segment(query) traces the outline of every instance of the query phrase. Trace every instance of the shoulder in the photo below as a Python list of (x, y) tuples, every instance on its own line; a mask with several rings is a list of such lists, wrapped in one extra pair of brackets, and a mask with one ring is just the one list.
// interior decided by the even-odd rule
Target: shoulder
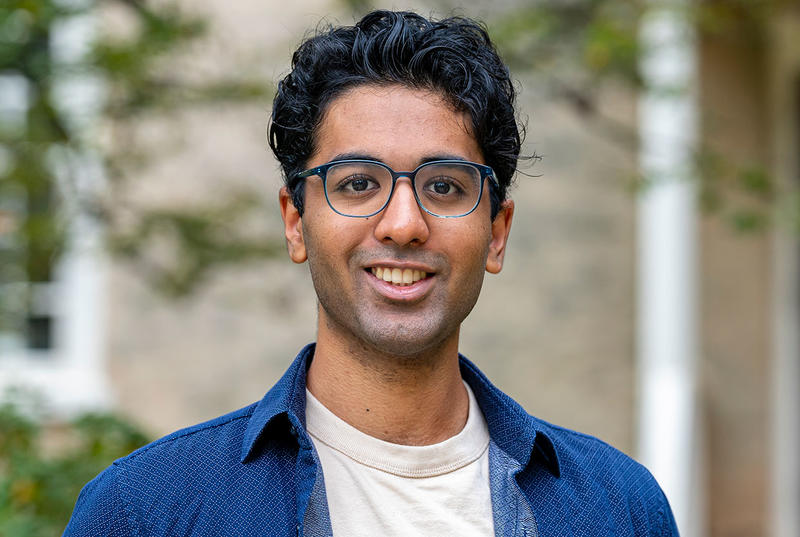
[(131, 522), (127, 513), (125, 503), (122, 499), (120, 492), (118, 467), (114, 463), (83, 487), (77, 501), (72, 516), (64, 533), (64, 537), (101, 535), (112, 537), (119, 537), (131, 535)]
[(254, 405), (246, 407), (203, 423), (179, 430), (138, 449), (127, 456), (112, 463), (129, 488), (138, 491), (156, 491), (168, 489), (178, 486), (189, 486), (207, 479), (219, 471), (232, 471), (239, 465), (244, 434), (249, 418), (252, 414)]
[[(174, 461), (174, 456), (180, 456), (195, 460), (230, 452), (238, 458), (240, 453), (242, 441), (247, 422), (257, 405), (253, 404), (248, 406), (208, 421), (176, 431), (138, 449), (127, 456), (114, 463), (129, 468), (151, 464), (167, 456)], [(180, 467), (174, 467), (170, 470), (180, 470)]]
[(216, 476), (227, 474), (238, 465), (245, 428), (255, 405), (244, 408), (206, 422), (177, 431), (138, 449), (127, 456), (115, 461), (82, 489), (64, 536), (118, 536), (136, 534), (132, 529), (140, 526), (142, 512), (165, 504), (165, 498), (172, 497), (175, 502), (192, 496), (192, 491), (198, 491), (210, 485)]
[(651, 483), (655, 482), (647, 469), (632, 458), (616, 448), (596, 437), (583, 433), (541, 421), (540, 430), (546, 433), (553, 443), (563, 474), (570, 478), (577, 478), (594, 481), (607, 481), (615, 483), (639, 482), (644, 481)]
[(662, 489), (648, 469), (628, 455), (596, 437), (538, 420), (539, 430), (547, 435), (558, 458), (560, 471), (559, 488), (568, 493), (571, 500), (585, 507), (595, 505), (594, 512), (607, 511), (610, 517), (622, 512), (630, 518), (629, 523), (640, 528), (635, 534), (667, 536), (678, 535), (671, 509)]
[(538, 508), (538, 515), (546, 530), (541, 534), (561, 534), (565, 523), (571, 526), (573, 535), (587, 535), (587, 529), (610, 524), (609, 534), (621, 535), (676, 536), (677, 532), (669, 505), (659, 485), (647, 469), (624, 453), (595, 437), (552, 424), (531, 415), (519, 404), (492, 384), (474, 364), (460, 355), (461, 376), (471, 386), (485, 416), (491, 437), (499, 452), (525, 467), (515, 476), (526, 497)]

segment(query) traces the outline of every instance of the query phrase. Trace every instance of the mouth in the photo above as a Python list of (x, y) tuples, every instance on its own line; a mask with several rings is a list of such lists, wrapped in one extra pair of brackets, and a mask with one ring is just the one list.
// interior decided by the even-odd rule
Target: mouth
[(382, 280), (392, 285), (401, 287), (410, 286), (429, 277), (429, 273), (419, 270), (406, 268), (404, 269), (389, 267), (371, 267), (365, 270), (370, 271), (377, 279)]

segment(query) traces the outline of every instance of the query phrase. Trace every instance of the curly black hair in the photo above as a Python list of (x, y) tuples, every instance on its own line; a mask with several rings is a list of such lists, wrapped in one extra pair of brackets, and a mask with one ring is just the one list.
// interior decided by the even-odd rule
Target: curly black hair
[(470, 115), (472, 130), (486, 162), (495, 172), (500, 189), (490, 188), (492, 219), (496, 216), (516, 169), (522, 138), (514, 107), (516, 92), (507, 67), (500, 58), (483, 25), (469, 18), (455, 17), (434, 21), (414, 13), (379, 10), (368, 14), (353, 26), (336, 27), (328, 26), (302, 42), (293, 55), (291, 72), (278, 83), (269, 129), (269, 144), (280, 163), (295, 206), (302, 216), (303, 206), (303, 183), (291, 184), (291, 178), (304, 169), (315, 148), (315, 132), (329, 103), (348, 89), (365, 84), (396, 84), (439, 92), (456, 110)]

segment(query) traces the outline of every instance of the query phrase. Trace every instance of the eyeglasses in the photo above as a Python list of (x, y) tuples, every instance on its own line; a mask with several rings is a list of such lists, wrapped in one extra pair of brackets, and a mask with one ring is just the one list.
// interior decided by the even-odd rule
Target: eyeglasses
[(498, 186), (492, 169), (488, 166), (460, 160), (440, 160), (424, 163), (411, 172), (397, 172), (381, 162), (368, 160), (351, 159), (330, 162), (301, 172), (293, 176), (292, 183), (315, 175), (321, 177), (327, 203), (333, 211), (343, 216), (364, 218), (376, 215), (387, 206), (395, 189), (399, 177), (407, 177), (410, 181), (418, 205), (426, 212), (436, 217), (451, 218), (466, 216), (475, 210), (481, 199), (486, 177), (496, 187)]

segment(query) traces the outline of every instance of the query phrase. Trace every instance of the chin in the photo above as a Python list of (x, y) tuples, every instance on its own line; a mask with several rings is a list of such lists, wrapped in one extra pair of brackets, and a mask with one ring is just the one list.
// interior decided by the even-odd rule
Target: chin
[(434, 358), (440, 350), (457, 340), (461, 322), (469, 312), (468, 308), (427, 307), (424, 311), (402, 312), (392, 308), (361, 306), (363, 307), (346, 307), (338, 300), (320, 300), (320, 314), (330, 335), (351, 348), (354, 352), (364, 355), (384, 355), (388, 357), (415, 359)]
[(413, 358), (432, 353), (444, 346), (451, 339), (457, 336), (457, 328), (437, 326), (418, 326), (402, 323), (394, 323), (382, 326), (364, 326), (354, 335), (381, 354), (405, 358)]

